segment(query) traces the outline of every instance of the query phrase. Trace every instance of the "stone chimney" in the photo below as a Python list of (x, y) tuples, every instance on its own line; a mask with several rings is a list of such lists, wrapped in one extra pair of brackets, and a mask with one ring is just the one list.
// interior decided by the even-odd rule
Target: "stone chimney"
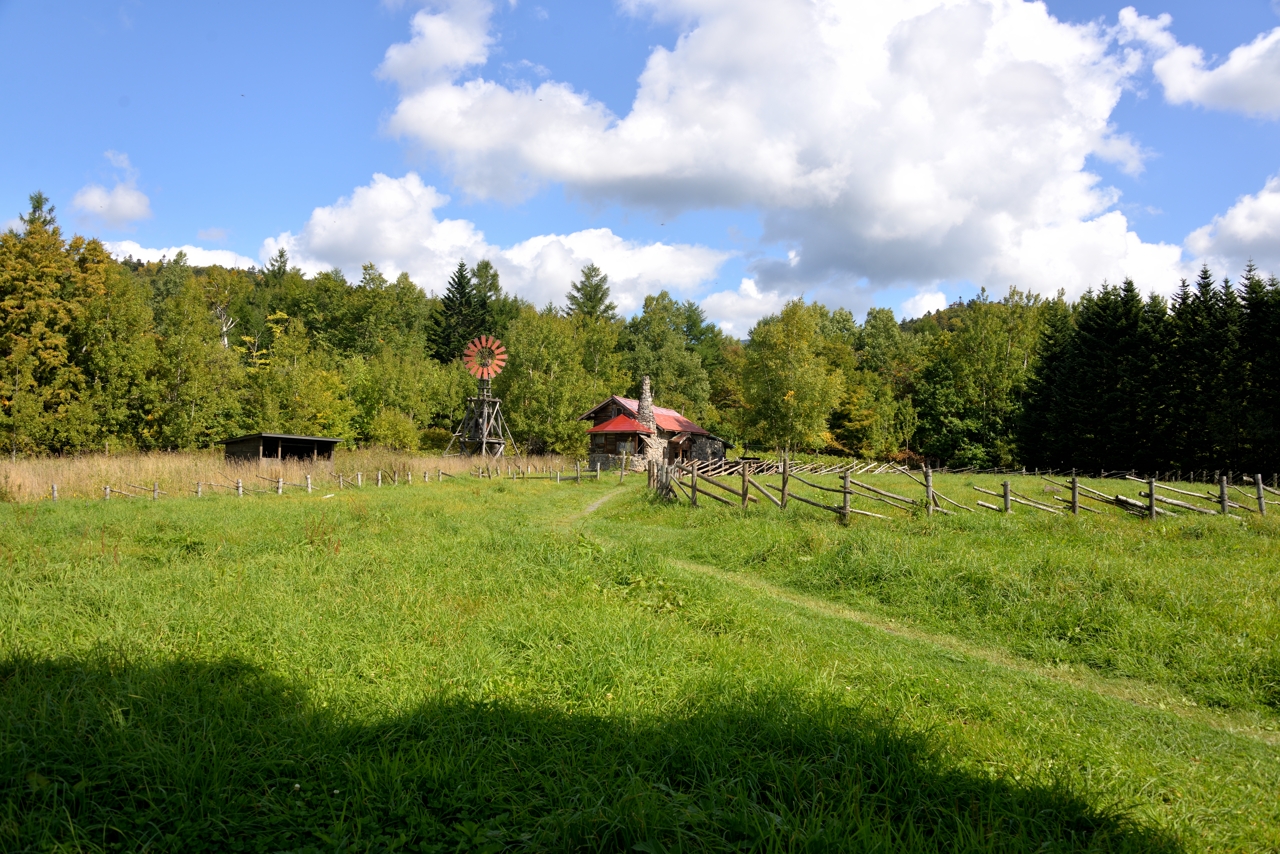
[(656, 420), (653, 410), (653, 403), (650, 379), (647, 375), (642, 378), (641, 392), (637, 410), (637, 422), (651, 430), (651, 436), (641, 436), (637, 455), (633, 458), (632, 467), (637, 470), (643, 470), (649, 461), (663, 462), (665, 443), (658, 435)]
[(643, 376), (638, 406), (637, 421), (656, 434), (657, 427), (653, 409), (653, 401), (649, 376)]

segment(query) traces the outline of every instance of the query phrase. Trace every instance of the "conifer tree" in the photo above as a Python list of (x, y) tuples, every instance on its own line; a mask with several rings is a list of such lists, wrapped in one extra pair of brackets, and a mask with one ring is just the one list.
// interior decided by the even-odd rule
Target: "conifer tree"
[(459, 262), (448, 283), (434, 321), (433, 340), (435, 358), (447, 362), (459, 357), (468, 342), (478, 335), (489, 331), (490, 320), (487, 295), (477, 293), (471, 272), (463, 260)]
[(1275, 342), (1280, 341), (1280, 282), (1274, 277), (1264, 281), (1250, 260), (1242, 278), (1241, 362), (1244, 372), (1242, 382), (1245, 405), (1241, 414), (1245, 422), (1246, 457), (1242, 463), (1251, 473), (1274, 472), (1280, 469), (1280, 349)]
[(599, 319), (610, 320), (616, 319), (616, 304), (609, 300), (608, 275), (604, 273), (594, 264), (588, 264), (581, 269), (581, 281), (571, 282), (571, 290), (567, 295), (568, 313), (571, 317), (595, 320)]

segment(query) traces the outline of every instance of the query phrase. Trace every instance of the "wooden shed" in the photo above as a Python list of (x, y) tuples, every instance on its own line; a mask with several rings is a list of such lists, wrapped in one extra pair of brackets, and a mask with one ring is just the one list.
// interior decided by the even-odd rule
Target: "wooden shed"
[(263, 433), (254, 433), (224, 440), (218, 443), (224, 445), (226, 459), (246, 461), (319, 460), (331, 461), (335, 446), (344, 440), (332, 438)]

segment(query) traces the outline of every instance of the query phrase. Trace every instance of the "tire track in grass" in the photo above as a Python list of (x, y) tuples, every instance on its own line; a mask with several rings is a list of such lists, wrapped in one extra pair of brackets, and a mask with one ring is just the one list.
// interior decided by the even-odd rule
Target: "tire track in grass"
[(1270, 731), (1248, 719), (1248, 713), (1234, 712), (1219, 713), (1191, 703), (1190, 699), (1166, 687), (1128, 678), (1107, 676), (1094, 671), (1049, 667), (1015, 657), (1000, 650), (977, 646), (951, 636), (929, 633), (892, 620), (818, 598), (801, 594), (746, 573), (729, 572), (709, 565), (680, 559), (668, 558), (674, 566), (765, 595), (772, 599), (822, 615), (850, 621), (895, 636), (928, 644), (946, 652), (984, 661), (989, 665), (1037, 676), (1151, 709), (1169, 712), (1188, 720), (1239, 736), (1250, 738), (1271, 746), (1280, 745), (1280, 732)]

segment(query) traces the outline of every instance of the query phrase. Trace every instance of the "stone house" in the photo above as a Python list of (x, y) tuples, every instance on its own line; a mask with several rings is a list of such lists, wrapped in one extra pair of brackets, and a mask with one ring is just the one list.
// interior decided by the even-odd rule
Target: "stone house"
[(641, 400), (612, 396), (582, 415), (579, 420), (593, 422), (587, 432), (590, 440), (588, 463), (592, 470), (598, 462), (602, 470), (620, 466), (624, 454), (632, 468), (642, 469), (649, 460), (668, 462), (691, 460), (710, 461), (724, 459), (726, 448), (732, 446), (674, 410), (653, 405), (647, 377), (643, 377)]

